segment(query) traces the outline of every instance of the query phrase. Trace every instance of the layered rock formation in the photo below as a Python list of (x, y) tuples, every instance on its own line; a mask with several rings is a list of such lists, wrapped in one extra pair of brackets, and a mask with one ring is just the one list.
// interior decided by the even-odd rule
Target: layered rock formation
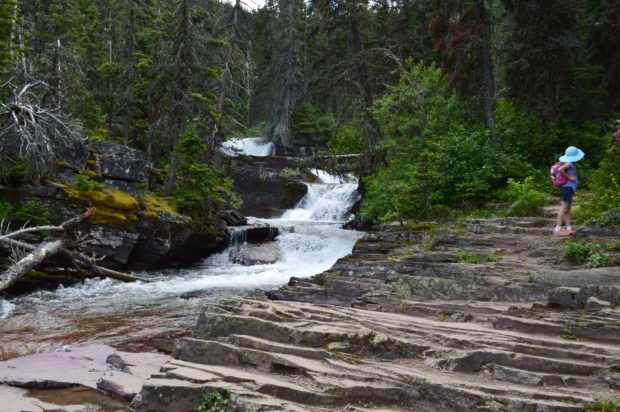
[[(357, 243), (352, 254), (339, 260), (332, 269), (308, 279), (292, 279), (288, 286), (267, 294), (277, 301), (223, 300), (205, 309), (192, 336), (178, 341), (171, 362), (148, 380), (133, 405), (137, 411), (189, 411), (201, 402), (202, 396), (217, 391), (230, 399), (230, 410), (345, 411), (387, 410), (394, 411), (557, 411), (582, 410), (589, 402), (620, 399), (620, 292), (619, 250), (608, 249), (610, 267), (588, 268), (558, 257), (557, 251), (567, 238), (550, 236), (550, 222), (544, 219), (515, 219), (457, 220), (448, 224), (405, 227), (391, 225), (376, 227)], [(618, 228), (610, 229), (587, 228), (576, 232), (573, 240), (612, 244), (618, 240)]]

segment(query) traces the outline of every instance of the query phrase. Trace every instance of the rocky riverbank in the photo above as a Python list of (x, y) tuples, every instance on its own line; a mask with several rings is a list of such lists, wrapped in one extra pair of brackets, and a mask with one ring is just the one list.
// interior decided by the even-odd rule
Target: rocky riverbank
[[(608, 265), (594, 269), (559, 256), (558, 250), (569, 238), (551, 236), (549, 218), (493, 218), (489, 219), (462, 219), (411, 226), (388, 225), (376, 226), (357, 242), (352, 252), (328, 270), (309, 279), (292, 278), (287, 286), (268, 292), (266, 297), (221, 299), (205, 308), (191, 336), (178, 339), (170, 358), (163, 358), (158, 370), (138, 377), (142, 386), (130, 405), (133, 411), (188, 411), (216, 404), (231, 411), (285, 410), (290, 411), (578, 411), (599, 400), (620, 400), (620, 274), (619, 227), (582, 227), (569, 239), (575, 243), (595, 243), (605, 250)], [(12, 386), (34, 377), (16, 379), (16, 369), (4, 368), (3, 384)], [(135, 384), (134, 379), (108, 361), (100, 368)], [(130, 399), (129, 391), (122, 395), (118, 385), (96, 385), (97, 390)], [(9, 395), (32, 399), (33, 393)], [(86, 406), (60, 410), (87, 411)]]
[(232, 401), (230, 410), (345, 411), (389, 410), (396, 411), (512, 411), (535, 410), (555, 411), (582, 410), (585, 405), (600, 400), (620, 398), (620, 254), (617, 248), (618, 228), (581, 228), (571, 240), (613, 245), (607, 252), (610, 266), (592, 269), (558, 257), (558, 249), (568, 239), (551, 235), (549, 220), (537, 218), (500, 218), (496, 219), (462, 219), (446, 223), (403, 227), (395, 225), (377, 226), (356, 244), (352, 254), (339, 260), (331, 269), (309, 279), (292, 279), (288, 286), (267, 293), (272, 300), (223, 300), (206, 308), (192, 336), (178, 341), (171, 361), (147, 381), (133, 405), (137, 411), (188, 411), (200, 403), (203, 395), (217, 391)]

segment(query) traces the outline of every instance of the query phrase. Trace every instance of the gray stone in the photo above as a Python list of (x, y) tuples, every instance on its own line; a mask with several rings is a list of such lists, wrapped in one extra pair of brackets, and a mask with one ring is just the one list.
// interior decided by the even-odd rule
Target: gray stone
[(272, 264), (281, 260), (283, 255), (280, 247), (277, 242), (265, 242), (257, 244), (247, 243), (230, 250), (229, 257), (232, 262), (248, 266), (264, 264)]
[(126, 146), (103, 141), (96, 141), (91, 144), (91, 150), (97, 162), (96, 168), (98, 173), (109, 179), (123, 180), (128, 182), (147, 183), (149, 170), (146, 153), (142, 151)]
[(585, 302), (579, 299), (580, 295), (580, 289), (573, 287), (559, 287), (551, 290), (549, 296), (548, 301), (550, 305), (575, 308), (579, 308), (583, 307)]
[[(86, 346), (74, 346), (64, 351), (38, 354), (7, 360), (0, 363), (0, 382), (13, 386), (25, 388), (60, 388), (81, 385), (94, 389), (102, 390), (110, 394), (130, 399), (139, 392), (143, 382), (154, 373), (158, 372), (161, 366), (171, 358), (167, 355), (148, 353), (139, 353), (119, 352), (106, 345), (90, 345)], [(132, 364), (132, 374), (109, 369), (106, 360), (113, 353), (122, 358), (127, 365)]]
[(588, 298), (585, 305), (586, 309), (596, 309), (610, 307), (613, 305), (610, 302), (596, 298), (597, 297), (591, 297), (589, 298)]

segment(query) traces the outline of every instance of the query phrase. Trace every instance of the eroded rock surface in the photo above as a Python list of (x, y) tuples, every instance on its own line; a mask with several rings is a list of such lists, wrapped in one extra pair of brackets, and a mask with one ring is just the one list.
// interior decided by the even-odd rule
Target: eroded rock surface
[(134, 353), (119, 351), (105, 345), (89, 345), (85, 346), (66, 347), (61, 351), (31, 355), (0, 362), (0, 409), (4, 412), (33, 411), (91, 411), (98, 410), (79, 405), (60, 405), (44, 402), (28, 395), (25, 389), (57, 389), (81, 386), (102, 392), (121, 399), (132, 400), (140, 390), (145, 380), (160, 369), (171, 358), (166, 355), (154, 353)]
[[(137, 411), (191, 410), (206, 393), (219, 392), (232, 399), (231, 410), (342, 411), (525, 411), (576, 411), (597, 400), (620, 398), (620, 328), (618, 250), (608, 250), (611, 267), (589, 268), (558, 257), (557, 250), (568, 238), (551, 236), (551, 222), (541, 218), (464, 219), (441, 225), (422, 225), (408, 228), (392, 225), (376, 227), (357, 243), (352, 253), (338, 261), (331, 269), (308, 279), (292, 278), (288, 286), (267, 293), (272, 300), (221, 300), (205, 309), (191, 337), (178, 341), (171, 361), (147, 382), (133, 404)], [(610, 230), (579, 230), (572, 240), (611, 243), (618, 240), (618, 228)]]

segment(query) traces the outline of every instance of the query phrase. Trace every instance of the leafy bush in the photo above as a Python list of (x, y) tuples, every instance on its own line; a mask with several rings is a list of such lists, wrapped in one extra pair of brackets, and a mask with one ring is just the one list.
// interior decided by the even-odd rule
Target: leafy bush
[(79, 190), (86, 191), (99, 190), (103, 188), (103, 184), (93, 180), (87, 175), (83, 174), (80, 174), (75, 178), (73, 186)]
[[(605, 153), (605, 155), (598, 168), (591, 173), (592, 179), (590, 186), (592, 193), (589, 200), (576, 209), (573, 214), (577, 222), (585, 224), (595, 222), (601, 225), (610, 225), (615, 223), (611, 219), (611, 214), (605, 214), (605, 213), (617, 208), (620, 203), (620, 178), (618, 174), (618, 170), (620, 162), (620, 147), (611, 147)], [(605, 220), (603, 216), (610, 216)]]
[(178, 210), (183, 213), (193, 218), (198, 222), (203, 223), (208, 220), (214, 211), (225, 208), (237, 208), (240, 204), (240, 200), (232, 190), (233, 180), (224, 176), (223, 172), (201, 162), (201, 155), (206, 148), (199, 135), (200, 125), (191, 124), (185, 130), (177, 148), (178, 152), (177, 180), (173, 192)]
[(508, 186), (505, 192), (508, 199), (513, 203), (507, 214), (517, 216), (532, 216), (540, 214), (540, 212), (546, 201), (546, 196), (536, 188), (533, 177), (529, 176), (521, 182), (515, 180), (511, 178), (508, 179)]
[(328, 140), (333, 136), (336, 126), (336, 121), (333, 115), (329, 113), (323, 113), (321, 109), (309, 103), (303, 102), (297, 109), (293, 115), (292, 120), (292, 128), (294, 133), (297, 134), (308, 135), (319, 138), (321, 140)]
[(457, 252), (456, 257), (458, 263), (465, 263), (476, 264), (480, 263), (480, 262), (479, 258), (475, 252)]
[(587, 263), (587, 266), (592, 268), (606, 266), (608, 263), (609, 256), (606, 254), (599, 251), (605, 248), (604, 247), (591, 242), (574, 242), (568, 239), (558, 250), (560, 256), (566, 258), (572, 259), (575, 263), (580, 264)]
[(9, 220), (11, 213), (13, 209), (13, 205), (9, 203), (4, 202), (0, 202), (0, 221), (5, 220)]
[(216, 392), (212, 392), (203, 396), (200, 402), (194, 409), (194, 411), (199, 412), (222, 412), (227, 410), (230, 400), (223, 397), (220, 393)]
[[(399, 84), (391, 88), (387, 94), (376, 102), (373, 113), (382, 127), (384, 136), (381, 147), (386, 153), (386, 165), (365, 180), (367, 190), (362, 206), (362, 217), (378, 221), (399, 220), (414, 217), (429, 217), (436, 205), (458, 207), (468, 204), (478, 204), (490, 199), (494, 191), (504, 186), (508, 177), (515, 179), (523, 179), (535, 173), (525, 154), (505, 142), (518, 141), (512, 127), (518, 114), (513, 108), (510, 116), (500, 117), (498, 136), (492, 136), (480, 121), (471, 119), (476, 117), (470, 111), (471, 101), (463, 102), (453, 91), (447, 90), (445, 78), (436, 66), (410, 65), (409, 70), (402, 77)], [(525, 133), (533, 120), (527, 116), (518, 129)], [(530, 132), (529, 140), (540, 140), (536, 133)]]
[(49, 212), (46, 206), (41, 202), (37, 200), (29, 200), (21, 205), (9, 219), (13, 221), (22, 224), (28, 223), (32, 226), (40, 226), (49, 223)]
[(350, 154), (363, 152), (362, 135), (361, 128), (356, 126), (352, 123), (347, 123), (338, 127), (335, 135), (329, 143), (328, 141), (328, 146), (332, 153), (339, 154)]
[(587, 412), (620, 412), (620, 404), (618, 401), (606, 400), (598, 401), (588, 404), (584, 407)]

